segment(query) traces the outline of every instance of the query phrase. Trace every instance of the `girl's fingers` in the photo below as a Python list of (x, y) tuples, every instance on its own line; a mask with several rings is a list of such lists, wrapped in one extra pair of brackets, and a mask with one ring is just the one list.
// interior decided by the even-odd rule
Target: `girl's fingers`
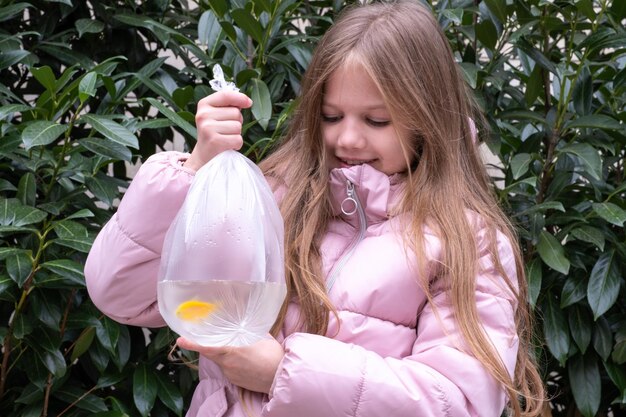
[(242, 123), (236, 120), (217, 121), (210, 119), (205, 120), (200, 120), (197, 124), (198, 129), (208, 129), (216, 135), (219, 134), (224, 134), (228, 135), (235, 134), (241, 134), (242, 128)]
[(239, 108), (235, 107), (218, 107), (204, 106), (198, 108), (196, 115), (196, 120), (209, 119), (220, 121), (231, 120), (243, 120), (241, 112)]
[(207, 105), (215, 107), (227, 107), (248, 108), (252, 106), (252, 100), (243, 93), (231, 91), (220, 91), (203, 98), (199, 101), (198, 105), (201, 106)]

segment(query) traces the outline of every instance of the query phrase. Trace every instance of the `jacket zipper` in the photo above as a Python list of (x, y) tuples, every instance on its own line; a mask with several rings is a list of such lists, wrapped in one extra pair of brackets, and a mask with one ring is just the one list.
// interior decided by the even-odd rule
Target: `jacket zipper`
[[(357, 246), (364, 238), (367, 227), (367, 221), (364, 210), (357, 194), (353, 183), (347, 180), (346, 189), (347, 197), (341, 202), (341, 209), (344, 214), (350, 216), (356, 213), (358, 215), (359, 223), (359, 229), (357, 234), (345, 251), (341, 258), (335, 263), (327, 281), (327, 293), (329, 293), (341, 271), (349, 259), (353, 254)], [(350, 205), (354, 205), (354, 209), (351, 209)]]

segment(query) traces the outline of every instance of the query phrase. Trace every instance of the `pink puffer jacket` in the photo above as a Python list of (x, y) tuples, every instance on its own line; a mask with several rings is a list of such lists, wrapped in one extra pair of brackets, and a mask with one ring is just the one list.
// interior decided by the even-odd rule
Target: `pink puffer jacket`
[[(337, 216), (332, 222), (322, 244), (323, 264), (330, 296), (338, 311), (340, 327), (332, 315), (327, 337), (298, 332), (296, 326), (297, 306), (292, 304), (280, 339), (286, 351), (269, 395), (253, 394), (241, 397), (238, 390), (224, 379), (218, 367), (208, 360), (201, 360), (200, 380), (187, 416), (216, 417), (258, 415), (268, 417), (317, 417), (500, 416), (506, 400), (504, 391), (468, 351), (455, 326), (446, 295), (439, 290), (435, 274), (430, 277), (439, 318), (418, 284), (416, 260), (407, 254), (399, 235), (404, 229), (402, 216), (389, 218), (388, 211), (398, 197), (402, 186), (400, 176), (387, 177), (366, 164), (346, 169), (334, 170), (331, 174), (333, 203)], [(165, 152), (153, 156), (144, 163), (125, 195), (117, 212), (99, 234), (88, 257), (85, 272), (89, 294), (97, 307), (110, 317), (122, 323), (150, 327), (165, 325), (157, 308), (156, 283), (161, 249), (166, 231), (181, 205), (194, 175), (180, 164), (188, 155), (174, 152)], [(477, 225), (476, 237), (480, 253), (480, 268), (475, 296), (483, 326), (512, 376), (514, 371), (518, 342), (514, 323), (515, 299), (502, 278), (496, 274), (488, 252), (486, 231)], [(516, 278), (514, 260), (509, 242), (499, 234), (498, 247), (502, 264), (511, 279)], [(434, 272), (440, 256), (440, 243), (434, 234), (426, 234), (429, 271)], [(353, 188), (357, 208), (344, 201), (344, 209), (356, 208), (355, 213), (347, 217), (339, 208)]]

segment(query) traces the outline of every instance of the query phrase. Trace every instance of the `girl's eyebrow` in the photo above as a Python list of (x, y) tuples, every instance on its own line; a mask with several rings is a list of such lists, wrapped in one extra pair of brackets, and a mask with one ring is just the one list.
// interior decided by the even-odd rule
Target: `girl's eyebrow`
[[(387, 110), (387, 108), (384, 103), (380, 102), (382, 103), (373, 103), (368, 105), (362, 106), (358, 106), (362, 109), (367, 111), (376, 110)], [(326, 100), (322, 100), (322, 106), (330, 107), (335, 108), (340, 106), (333, 104), (333, 103)]]

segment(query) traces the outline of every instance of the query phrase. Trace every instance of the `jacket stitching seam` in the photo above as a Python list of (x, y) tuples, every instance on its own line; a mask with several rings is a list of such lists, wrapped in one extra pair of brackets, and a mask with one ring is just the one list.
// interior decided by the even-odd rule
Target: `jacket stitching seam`
[(363, 367), (363, 371), (361, 376), (361, 380), (359, 384), (356, 398), (356, 402), (353, 414), (354, 417), (357, 417), (360, 409), (360, 406), (362, 395), (364, 391), (365, 380), (366, 380), (365, 376), (367, 369), (367, 357), (365, 357), (364, 360)]
[(138, 246), (149, 251), (150, 252), (156, 255), (158, 255), (158, 253), (157, 253), (146, 246), (137, 241), (136, 239), (132, 237), (130, 233), (126, 231), (121, 222), (121, 220), (119, 214), (118, 215), (114, 217), (116, 223), (119, 230), (122, 234), (125, 237), (133, 243)]
[(357, 315), (364, 317), (368, 319), (373, 319), (388, 323), (397, 327), (402, 327), (417, 331), (417, 322), (415, 326), (409, 324), (401, 323), (396, 322), (390, 319), (387, 319), (372, 315), (368, 313), (367, 314), (349, 309), (349, 308), (342, 307), (338, 309), (338, 312), (342, 311)]
[(438, 396), (443, 404), (443, 408), (442, 410), (444, 413), (446, 417), (451, 417), (451, 413), (450, 412), (451, 408), (451, 404), (450, 404), (446, 395), (441, 385), (438, 381), (436, 381), (435, 386), (438, 392)]

